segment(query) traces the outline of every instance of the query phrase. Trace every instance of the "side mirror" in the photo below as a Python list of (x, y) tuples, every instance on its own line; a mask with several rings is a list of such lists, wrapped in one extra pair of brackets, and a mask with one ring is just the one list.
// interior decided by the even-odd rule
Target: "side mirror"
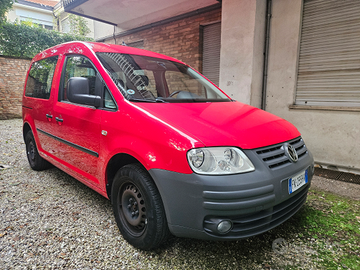
[(100, 107), (101, 103), (101, 96), (89, 95), (89, 81), (87, 78), (79, 77), (73, 77), (68, 80), (67, 85), (67, 96), (70, 102), (72, 102), (80, 104), (88, 105), (96, 107)]

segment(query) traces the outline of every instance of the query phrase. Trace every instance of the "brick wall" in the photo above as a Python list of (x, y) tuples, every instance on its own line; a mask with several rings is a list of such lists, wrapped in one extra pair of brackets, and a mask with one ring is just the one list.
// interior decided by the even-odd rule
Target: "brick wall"
[[(144, 42), (144, 49), (164, 54), (178, 59), (188, 64), (201, 72), (202, 60), (201, 28), (201, 25), (222, 20), (221, 19), (221, 8), (182, 19), (148, 29), (124, 36), (121, 36), (117, 38), (116, 44), (120, 44), (124, 41), (126, 43), (131, 43), (143, 40)], [(104, 41), (107, 43), (114, 43), (114, 39), (110, 38)]]
[(0, 120), (9, 119), (14, 118), (21, 117), (22, 110), (21, 106), (23, 90), (26, 74), (30, 64), (30, 60), (24, 59), (19, 59), (4, 57), (0, 56)]

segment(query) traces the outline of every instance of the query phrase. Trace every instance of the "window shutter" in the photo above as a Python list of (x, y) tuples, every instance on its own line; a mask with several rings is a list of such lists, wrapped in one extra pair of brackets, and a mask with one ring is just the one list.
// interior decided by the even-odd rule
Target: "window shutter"
[(221, 23), (217, 22), (203, 27), (203, 60), (202, 71), (203, 75), (209, 79), (218, 86), (219, 84), (220, 60), (220, 55), (221, 33)]
[(298, 76), (297, 81), (296, 104), (301, 105), (332, 106), (349, 107), (360, 106), (360, 1), (356, 0), (305, 0), (304, 4), (301, 37)]

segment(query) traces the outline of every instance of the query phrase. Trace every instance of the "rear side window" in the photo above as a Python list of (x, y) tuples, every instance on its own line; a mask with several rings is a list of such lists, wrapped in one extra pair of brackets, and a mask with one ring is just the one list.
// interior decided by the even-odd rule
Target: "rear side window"
[(25, 90), (25, 96), (30, 97), (45, 99), (49, 99), (50, 95), (52, 82), (56, 65), (59, 56), (55, 56), (38, 61), (33, 63), (30, 70)]

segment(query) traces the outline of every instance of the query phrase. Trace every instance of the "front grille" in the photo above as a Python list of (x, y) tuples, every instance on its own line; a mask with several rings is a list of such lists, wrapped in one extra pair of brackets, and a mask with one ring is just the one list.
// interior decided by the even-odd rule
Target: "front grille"
[(294, 147), (297, 153), (299, 160), (304, 157), (307, 153), (307, 149), (302, 137), (297, 138), (287, 142), (282, 143), (257, 149), (256, 152), (259, 156), (270, 169), (282, 168), (292, 163), (288, 156), (285, 153), (284, 143), (288, 143)]
[[(302, 190), (294, 196), (283, 202), (271, 208), (263, 210), (254, 214), (236, 217), (229, 219), (233, 222), (233, 227), (230, 232), (222, 236), (225, 238), (245, 238), (260, 234), (269, 230), (283, 223), (298, 211), (306, 201), (308, 189), (308, 186)], [(217, 235), (216, 231), (208, 229), (214, 227), (210, 223), (217, 220), (221, 220), (221, 217), (208, 217), (204, 222), (204, 230), (208, 233)]]

